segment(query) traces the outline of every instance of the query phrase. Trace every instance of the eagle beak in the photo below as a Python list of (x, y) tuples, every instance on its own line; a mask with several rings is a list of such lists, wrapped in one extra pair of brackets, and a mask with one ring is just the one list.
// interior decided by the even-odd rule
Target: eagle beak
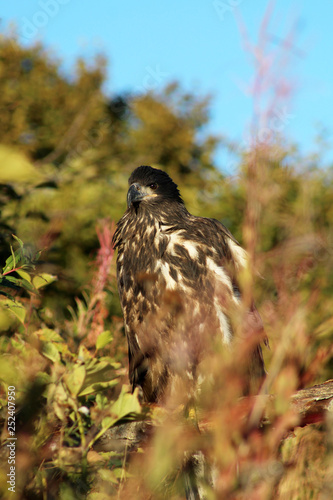
[(150, 195), (141, 184), (137, 183), (133, 183), (130, 187), (128, 191), (127, 198), (127, 204), (128, 208), (130, 207), (132, 203), (140, 201), (146, 197)]

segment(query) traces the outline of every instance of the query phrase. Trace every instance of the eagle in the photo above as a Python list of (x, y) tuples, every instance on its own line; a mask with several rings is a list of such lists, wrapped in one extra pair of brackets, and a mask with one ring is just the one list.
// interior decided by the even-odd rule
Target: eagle
[[(198, 366), (216, 346), (216, 341), (229, 346), (241, 320), (244, 326), (244, 306), (241, 294), (239, 277), (247, 265), (247, 254), (225, 226), (218, 220), (191, 215), (186, 208), (177, 186), (166, 172), (149, 166), (140, 166), (130, 174), (127, 198), (127, 209), (117, 224), (112, 243), (117, 250), (117, 282), (128, 345), (129, 375), (133, 390), (137, 387), (147, 403), (158, 403), (178, 391), (194, 391), (198, 381)], [(260, 342), (264, 338), (262, 321), (253, 304), (245, 313), (247, 329), (258, 341), (252, 342), (249, 357), (249, 375), (259, 380), (266, 376)]]

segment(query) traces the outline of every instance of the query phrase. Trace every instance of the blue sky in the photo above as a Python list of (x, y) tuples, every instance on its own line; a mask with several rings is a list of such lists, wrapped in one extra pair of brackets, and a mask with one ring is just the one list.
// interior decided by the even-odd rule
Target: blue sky
[[(81, 55), (88, 59), (98, 52), (104, 52), (110, 61), (106, 92), (110, 95), (125, 91), (141, 91), (151, 88), (158, 90), (170, 81), (178, 80), (185, 89), (203, 95), (212, 94), (210, 131), (227, 137), (242, 144), (251, 119), (253, 107), (252, 96), (245, 90), (253, 77), (253, 67), (249, 53), (244, 50), (239, 27), (239, 18), (244, 23), (252, 41), (256, 42), (260, 25), (268, 4), (267, 0), (170, 0), (166, 1), (138, 0), (88, 2), (83, 0), (17, 0), (1, 4), (1, 28), (6, 29), (11, 22), (15, 22), (22, 43), (31, 44), (40, 39), (62, 59), (66, 71), (70, 72), (76, 58)], [(333, 2), (329, 0), (319, 2), (278, 0), (275, 4), (268, 31), (272, 39), (271, 50), (277, 49), (276, 40), (285, 37), (293, 25), (295, 37), (287, 78), (295, 83), (295, 96), (281, 112), (287, 118), (283, 120), (283, 133), (290, 141), (298, 144), (302, 153), (307, 154), (318, 151), (316, 137), (323, 129), (329, 147), (323, 163), (333, 163), (333, 66), (332, 62), (333, 46), (332, 26)], [(232, 174), (235, 164), (221, 149), (216, 156), (216, 162), (221, 169)]]

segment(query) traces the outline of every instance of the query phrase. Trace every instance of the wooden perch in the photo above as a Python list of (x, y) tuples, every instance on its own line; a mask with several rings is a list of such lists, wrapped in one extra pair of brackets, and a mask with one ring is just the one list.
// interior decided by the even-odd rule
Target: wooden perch
[(324, 420), (326, 411), (333, 412), (333, 378), (321, 384), (319, 384), (309, 388), (297, 391), (291, 398), (291, 405), (299, 415), (301, 420), (301, 425), (307, 425), (313, 423), (319, 422)]
[[(303, 427), (307, 425), (324, 421), (326, 412), (333, 411), (333, 379), (320, 384), (305, 389), (299, 390), (290, 397), (290, 408), (295, 414), (295, 421), (291, 424), (290, 430), (296, 427)], [(245, 412), (248, 407), (249, 417), (248, 428), (258, 427), (259, 424), (269, 425), (275, 412), (274, 408), (274, 404), (276, 397), (275, 395), (260, 395), (249, 398), (243, 398)]]
[[(297, 391), (291, 398), (291, 407), (299, 417), (295, 427), (307, 425), (324, 421), (326, 412), (333, 412), (333, 379), (321, 384)], [(149, 437), (153, 431), (153, 425), (148, 421), (141, 422), (133, 422), (117, 426), (108, 430), (96, 443), (93, 448), (97, 451), (116, 451), (120, 452), (126, 448), (129, 451), (133, 450), (142, 445)], [(259, 418), (255, 417), (253, 423), (257, 420), (256, 426), (264, 415), (264, 424), (270, 424), (270, 407), (275, 399), (275, 395), (268, 395), (266, 396), (255, 396), (256, 402), (253, 406), (253, 398), (243, 398), (245, 413), (248, 409), (257, 407), (256, 410)], [(209, 418), (205, 418), (199, 425), (200, 431), (205, 432), (212, 428), (212, 425)], [(251, 422), (252, 414), (249, 418)]]

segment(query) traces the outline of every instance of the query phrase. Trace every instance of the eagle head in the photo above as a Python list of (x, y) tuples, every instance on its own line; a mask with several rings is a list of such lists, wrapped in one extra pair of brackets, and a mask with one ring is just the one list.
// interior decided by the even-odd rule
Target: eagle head
[(167, 173), (161, 170), (153, 168), (149, 166), (140, 166), (133, 171), (129, 179), (129, 188), (127, 196), (127, 204), (129, 208), (142, 202), (152, 204), (159, 204), (166, 200), (173, 201), (183, 204), (183, 202), (177, 186), (172, 180)]

